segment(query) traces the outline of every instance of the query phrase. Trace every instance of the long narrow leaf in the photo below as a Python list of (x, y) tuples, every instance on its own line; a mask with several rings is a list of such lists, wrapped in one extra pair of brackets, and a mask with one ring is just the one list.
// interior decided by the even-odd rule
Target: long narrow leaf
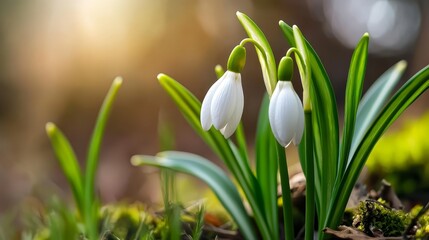
[(248, 163), (249, 163), (249, 160), (247, 152), (247, 148), (246, 137), (244, 129), (242, 122), (240, 122), (235, 133), (237, 144), (241, 157), (245, 162), (245, 167), (250, 167)]
[(342, 139), (341, 150), (338, 163), (338, 179), (340, 180), (345, 170), (347, 163), (355, 128), (356, 116), (362, 92), (363, 85), (366, 69), (368, 50), (369, 35), (365, 33), (357, 45), (353, 53), (351, 60), (348, 76), (346, 89), (344, 117), (344, 125)]
[(313, 85), (310, 77), (311, 75), (311, 67), (309, 61), (309, 55), (306, 44), (306, 41), (299, 28), (295, 24), (292, 28), (293, 32), (294, 43), (300, 54), (295, 58), (298, 67), (302, 85), (303, 91), (303, 107), (305, 111), (312, 109), (311, 102), (309, 99), (310, 91), (310, 85)]
[(253, 224), (244, 207), (242, 201), (236, 188), (224, 172), (218, 167), (205, 158), (192, 154), (180, 152), (161, 152), (156, 157), (148, 156), (133, 156), (131, 160), (134, 166), (148, 165), (165, 168), (191, 175), (198, 178), (206, 183), (211, 188), (227, 211), (228, 211), (239, 227), (240, 231), (244, 235), (246, 239), (258, 239), (257, 235), (252, 226)]
[(226, 140), (218, 131), (213, 128), (206, 132), (201, 127), (199, 120), (199, 118), (201, 103), (192, 93), (179, 83), (170, 77), (164, 74), (159, 74), (158, 79), (160, 83), (174, 101), (185, 118), (191, 126), (200, 136), (224, 162), (242, 188), (250, 204), (255, 215), (255, 218), (262, 235), (268, 239), (271, 234), (268, 229), (267, 223), (264, 220), (262, 208), (263, 208), (263, 203), (259, 200), (262, 196), (258, 196), (260, 187), (255, 177), (251, 171), (249, 163), (241, 158), (237, 158), (230, 146), (230, 142)]
[[(319, 207), (319, 216), (322, 220), (325, 217), (321, 210), (326, 211), (327, 199), (322, 199), (323, 196), (330, 198), (334, 184), (336, 172), (337, 160), (339, 149), (339, 145), (338, 114), (336, 106), (336, 101), (333, 89), (328, 76), (319, 58), (314, 50), (309, 43), (305, 39), (309, 65), (311, 68), (311, 75), (310, 92), (311, 104), (313, 115), (313, 124), (314, 144), (316, 164), (315, 164), (316, 178), (315, 184), (317, 196), (316, 200)], [(294, 37), (293, 29), (283, 21), (280, 21), (279, 25), (286, 39), (292, 47), (296, 47), (296, 43)], [(321, 182), (325, 182), (323, 185)]]
[(403, 74), (405, 70), (407, 65), (405, 61), (400, 61), (389, 69), (381, 76), (380, 76), (365, 94), (359, 104), (358, 112), (357, 112), (355, 128), (351, 149), (349, 156), (349, 162), (354, 154), (358, 143), (361, 141), (364, 134), (370, 125), (378, 115), (390, 97), (393, 91)]
[(102, 105), (98, 116), (96, 122), (92, 135), (88, 151), (87, 162), (84, 181), (84, 195), (85, 215), (86, 213), (85, 222), (87, 224), (94, 224), (86, 231), (90, 231), (89, 234), (91, 239), (95, 239), (96, 235), (97, 227), (97, 218), (95, 209), (95, 192), (94, 188), (95, 184), (95, 176), (98, 165), (101, 144), (108, 118), (111, 111), (112, 106), (117, 94), (119, 89), (122, 84), (122, 78), (117, 77), (113, 82), (104, 100)]
[(404, 84), (386, 105), (378, 116), (368, 129), (365, 134), (362, 140), (359, 144), (353, 157), (345, 173), (340, 186), (334, 196), (336, 196), (330, 207), (330, 214), (325, 225), (327, 227), (336, 227), (341, 219), (351, 192), (364, 165), (370, 153), (377, 142), (382, 135), (393, 122), (424, 92), (429, 88), (429, 66), (427, 66), (419, 72)]
[(271, 48), (265, 36), (259, 27), (255, 23), (255, 22), (246, 15), (240, 12), (236, 12), (237, 16), (239, 20), (249, 37), (259, 43), (264, 50), (263, 54), (257, 47), (256, 50), (259, 59), (264, 80), (267, 91), (270, 95), (272, 94), (276, 85), (277, 79), (277, 67), (275, 59)]
[[(279, 230), (278, 218), (277, 195), (277, 177), (278, 165), (276, 160), (277, 156), (277, 152), (276, 147), (277, 143), (271, 130), (268, 118), (269, 97), (266, 93), (260, 108), (257, 127), (255, 148), (256, 156), (256, 172), (258, 181), (262, 191), (262, 195), (264, 196), (264, 206), (266, 218), (271, 227), (271, 231), (278, 234)], [(275, 239), (279, 239), (278, 235)]]
[(46, 123), (46, 130), (47, 134), (50, 139), (51, 143), (61, 168), (71, 188), (74, 196), (77, 207), (81, 214), (83, 214), (83, 186), (81, 170), (73, 149), (70, 144), (68, 140), (61, 131), (57, 127), (54, 123)]
[(249, 160), (247, 157), (247, 153), (244, 157), (242, 152), (232, 141), (228, 140), (229, 145), (234, 155), (239, 167), (240, 168), (247, 172), (251, 173), (249, 181), (250, 181), (250, 186), (252, 186), (252, 188), (254, 196), (253, 196), (257, 203), (262, 206), (263, 201), (263, 197), (261, 187), (255, 176), (253, 174), (251, 169), (249, 165)]

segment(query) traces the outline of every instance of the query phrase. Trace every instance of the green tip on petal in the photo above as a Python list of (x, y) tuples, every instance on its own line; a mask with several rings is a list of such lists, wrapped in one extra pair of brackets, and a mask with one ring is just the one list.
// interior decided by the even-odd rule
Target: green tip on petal
[(289, 81), (292, 79), (293, 73), (293, 59), (290, 57), (283, 57), (280, 62), (279, 64), (278, 71), (278, 80), (285, 81)]
[(232, 51), (228, 60), (227, 66), (227, 70), (237, 73), (240, 73), (244, 67), (246, 60), (246, 50), (243, 46), (239, 45), (238, 44)]

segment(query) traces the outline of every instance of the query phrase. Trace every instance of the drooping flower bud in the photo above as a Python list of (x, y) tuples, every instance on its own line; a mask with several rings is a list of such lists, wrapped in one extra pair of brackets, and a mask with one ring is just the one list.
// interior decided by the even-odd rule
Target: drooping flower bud
[(292, 79), (293, 73), (293, 59), (290, 57), (283, 57), (280, 62), (279, 64), (278, 71), (278, 80), (283, 81), (289, 81)]
[(241, 83), (241, 75), (240, 73), (245, 64), (246, 52), (245, 48), (239, 45), (233, 49), (228, 60), (227, 70), (210, 88), (203, 100), (201, 109), (200, 118), (202, 128), (207, 131), (213, 124), (216, 129), (221, 131), (225, 138), (229, 138), (235, 131), (241, 119), (244, 106), (244, 96)]
[(243, 46), (239, 45), (238, 45), (232, 50), (227, 63), (227, 70), (237, 73), (241, 73), (241, 72), (245, 65), (246, 59), (246, 50)]

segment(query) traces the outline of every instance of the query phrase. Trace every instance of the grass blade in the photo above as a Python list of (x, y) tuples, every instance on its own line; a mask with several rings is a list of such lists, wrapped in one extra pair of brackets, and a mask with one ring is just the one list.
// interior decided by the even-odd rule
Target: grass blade
[(94, 209), (97, 205), (95, 199), (95, 176), (98, 165), (101, 144), (104, 133), (105, 128), (113, 103), (116, 97), (118, 91), (122, 83), (122, 79), (118, 76), (113, 82), (104, 100), (102, 105), (98, 116), (96, 122), (92, 135), (88, 151), (87, 162), (84, 181), (84, 204), (86, 217), (85, 218), (85, 224), (94, 224), (86, 230), (89, 231), (89, 235), (90, 239), (96, 239), (97, 233), (97, 211)]
[(192, 232), (192, 239), (201, 239), (203, 232), (204, 222), (205, 208), (203, 204), (201, 204), (198, 209), (195, 215), (195, 224), (194, 228)]
[(245, 237), (247, 239), (258, 239), (258, 238), (254, 230), (252, 222), (245, 209), (237, 189), (232, 182), (221, 169), (206, 159), (196, 155), (188, 153), (170, 151), (159, 153), (156, 157), (148, 156), (133, 156), (131, 160), (133, 165), (137, 166), (144, 165), (149, 165), (173, 170), (191, 175), (198, 178), (206, 183), (211, 188), (227, 211), (231, 214), (231, 216), (236, 222), (241, 232)]
[(385, 104), (391, 95), (394, 89), (399, 81), (405, 70), (407, 65), (405, 61), (400, 61), (388, 70), (381, 76), (375, 82), (365, 94), (359, 104), (359, 107), (357, 112), (355, 128), (351, 149), (349, 156), (349, 162), (354, 153), (357, 147), (357, 144), (361, 141), (364, 134), (370, 125), (378, 115)]
[(348, 76), (346, 89), (344, 117), (344, 125), (342, 139), (341, 150), (338, 163), (338, 181), (341, 179), (346, 167), (354, 133), (355, 128), (356, 116), (362, 92), (363, 85), (366, 69), (368, 50), (369, 35), (365, 33), (357, 45), (353, 53), (351, 60)]
[(242, 25), (249, 37), (251, 38), (261, 45), (264, 50), (264, 54), (257, 48), (255, 48), (259, 59), (264, 80), (267, 92), (271, 95), (276, 85), (277, 79), (277, 67), (275, 59), (271, 48), (265, 36), (259, 27), (255, 23), (255, 22), (246, 15), (240, 12), (236, 12), (238, 19)]
[(72, 190), (75, 201), (80, 214), (83, 214), (83, 186), (81, 170), (73, 149), (70, 144), (68, 140), (61, 131), (57, 127), (54, 123), (46, 123), (46, 131), (61, 168)]

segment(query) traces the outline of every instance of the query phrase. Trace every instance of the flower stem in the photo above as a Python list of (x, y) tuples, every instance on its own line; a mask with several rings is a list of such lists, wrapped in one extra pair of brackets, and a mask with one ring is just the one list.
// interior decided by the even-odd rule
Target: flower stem
[(314, 229), (315, 207), (315, 194), (314, 171), (313, 153), (312, 122), (312, 111), (305, 111), (305, 147), (306, 155), (305, 153), (306, 181), (306, 202), (305, 225), (305, 240), (312, 240), (314, 235)]
[(267, 59), (267, 57), (265, 53), (264, 49), (258, 42), (251, 38), (246, 38), (242, 40), (239, 45), (245, 47), (243, 46), (247, 43), (251, 43), (261, 52), (265, 59)]
[(305, 64), (304, 59), (302, 55), (298, 49), (294, 47), (291, 48), (290, 47), (286, 53), (285, 57), (291, 57), (289, 56), (293, 53), (295, 53), (295, 57), (298, 57), (299, 59), (302, 63), (304, 67), (304, 70), (306, 65)]
[(277, 150), (279, 165), (281, 183), (282, 193), (283, 211), (285, 239), (288, 240), (293, 240), (294, 238), (293, 210), (293, 208), (290, 188), (287, 161), (284, 147), (277, 143)]

